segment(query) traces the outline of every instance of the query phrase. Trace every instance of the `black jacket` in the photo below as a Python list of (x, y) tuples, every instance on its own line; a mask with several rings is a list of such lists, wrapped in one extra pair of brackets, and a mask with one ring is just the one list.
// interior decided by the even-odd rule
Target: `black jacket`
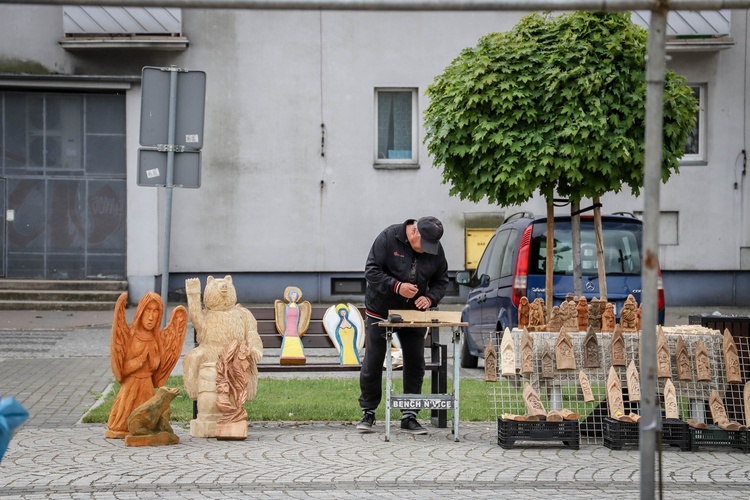
[[(381, 232), (375, 240), (370, 251), (365, 268), (366, 287), (365, 298), (365, 305), (368, 315), (383, 319), (387, 318), (389, 310), (417, 309), (414, 305), (415, 298), (425, 295), (432, 301), (431, 307), (436, 307), (445, 294), (448, 283), (448, 264), (441, 244), (436, 255), (414, 252), (406, 236), (406, 226), (416, 221), (411, 219), (401, 224), (391, 225)], [(398, 294), (398, 288), (402, 282), (416, 283), (420, 291), (413, 299), (408, 299)], [(410, 276), (413, 263), (416, 263), (416, 279)]]

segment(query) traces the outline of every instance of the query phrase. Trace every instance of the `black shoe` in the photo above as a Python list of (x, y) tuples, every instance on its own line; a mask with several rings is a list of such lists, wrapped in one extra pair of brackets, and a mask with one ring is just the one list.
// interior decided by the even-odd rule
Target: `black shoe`
[(369, 433), (373, 432), (372, 427), (375, 421), (375, 417), (373, 413), (367, 413), (363, 413), (362, 418), (356, 427), (361, 433)]
[(426, 429), (422, 427), (414, 417), (409, 417), (401, 420), (401, 429), (411, 434), (420, 435), (424, 435), (428, 433)]

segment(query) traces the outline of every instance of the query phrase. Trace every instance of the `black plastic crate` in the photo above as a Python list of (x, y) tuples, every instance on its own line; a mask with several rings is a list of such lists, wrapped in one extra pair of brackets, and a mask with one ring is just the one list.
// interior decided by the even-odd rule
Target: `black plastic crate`
[(730, 431), (724, 430), (715, 425), (709, 425), (707, 429), (700, 429), (690, 428), (690, 443), (692, 451), (697, 451), (703, 447), (713, 447), (734, 448), (739, 449), (746, 453), (750, 450), (750, 431)]
[[(626, 446), (639, 446), (639, 423), (623, 422), (607, 417), (603, 420), (603, 431), (604, 445), (608, 448), (615, 450), (619, 450)], [(688, 424), (680, 420), (668, 419), (662, 419), (662, 434), (661, 441), (663, 446), (673, 446), (678, 447), (683, 451), (689, 451), (691, 447), (690, 435), (689, 432), (690, 428)]]
[(579, 433), (579, 420), (556, 422), (539, 421), (535, 422), (520, 422), (498, 418), (498, 444), (504, 448), (511, 448), (515, 445), (517, 441), (526, 441), (550, 443), (561, 442), (563, 446), (575, 449), (579, 449), (580, 436)]

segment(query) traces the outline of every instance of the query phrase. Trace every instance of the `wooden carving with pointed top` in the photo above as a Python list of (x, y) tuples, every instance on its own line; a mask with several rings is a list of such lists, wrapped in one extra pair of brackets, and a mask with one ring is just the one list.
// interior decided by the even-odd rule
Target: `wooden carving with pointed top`
[(692, 368), (690, 362), (688, 351), (682, 336), (679, 336), (676, 343), (675, 356), (677, 367), (678, 380), (685, 380), (687, 381), (692, 380)]
[(612, 366), (626, 366), (626, 352), (624, 340), (621, 329), (616, 329), (612, 336), (611, 343), (611, 348)]
[(618, 376), (614, 368), (615, 367), (610, 367), (607, 383), (607, 400), (610, 417), (618, 420), (625, 415), (621, 384)]
[(699, 339), (696, 343), (694, 351), (694, 355), (696, 364), (697, 381), (711, 381), (710, 360), (707, 349), (703, 341)]
[(584, 339), (583, 348), (584, 367), (589, 368), (596, 368), (600, 367), (600, 356), (598, 338), (592, 327), (589, 327), (586, 335)]
[(672, 373), (671, 362), (671, 357), (666, 337), (660, 324), (657, 328), (658, 332), (657, 341), (657, 378), (671, 378)]
[(582, 369), (579, 373), (579, 381), (585, 402), (592, 402), (595, 400), (589, 379)]
[(545, 343), (542, 350), (541, 363), (541, 372), (540, 377), (544, 379), (554, 378), (554, 360), (551, 349), (548, 343)]
[(492, 343), (493, 342), (488, 342), (484, 349), (485, 359), (484, 367), (485, 377), (485, 381), (495, 382), (498, 379), (497, 374), (497, 353)]
[(568, 333), (563, 331), (558, 334), (555, 350), (555, 356), (558, 370), (576, 370), (576, 364), (572, 342)]
[(723, 339), (722, 347), (724, 358), (727, 383), (736, 383), (738, 384), (742, 382), (737, 347), (731, 334), (728, 329), (725, 329)]
[(502, 376), (512, 376), (516, 375), (516, 359), (513, 339), (509, 328), (506, 328), (503, 335), (500, 347), (501, 369)]
[(677, 401), (676, 391), (671, 379), (667, 379), (665, 382), (663, 394), (664, 401), (665, 417), (668, 419), (679, 419), (679, 411)]
[(628, 391), (629, 401), (634, 402), (640, 401), (640, 384), (639, 373), (635, 364), (632, 359), (627, 368), (626, 373), (626, 380)]
[(541, 400), (538, 394), (527, 381), (524, 385), (523, 393), (523, 397), (528, 413), (533, 416), (546, 417), (547, 413)]
[(531, 336), (527, 328), (524, 328), (522, 332), (521, 343), (521, 373), (524, 375), (530, 375), (534, 373), (533, 343)]
[(713, 422), (721, 427), (729, 422), (727, 414), (722, 400), (716, 391), (712, 389), (709, 400), (709, 405)]

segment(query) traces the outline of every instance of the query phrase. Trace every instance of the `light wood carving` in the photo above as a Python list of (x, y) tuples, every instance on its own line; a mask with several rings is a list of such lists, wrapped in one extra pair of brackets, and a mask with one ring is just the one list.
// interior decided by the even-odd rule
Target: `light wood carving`
[(676, 391), (671, 379), (666, 379), (663, 392), (665, 415), (666, 419), (679, 419), (679, 411), (677, 401)]
[(576, 364), (572, 342), (569, 335), (566, 332), (562, 331), (558, 336), (555, 349), (555, 356), (558, 370), (576, 370)]
[(619, 378), (614, 368), (615, 367), (610, 367), (607, 383), (607, 399), (610, 417), (614, 419), (619, 420), (625, 416), (622, 390)]
[(633, 359), (627, 367), (626, 374), (626, 380), (628, 391), (628, 397), (629, 401), (634, 402), (640, 401), (640, 394), (641, 396), (639, 373)]
[(578, 323), (578, 313), (576, 309), (576, 303), (571, 296), (570, 298), (562, 302), (560, 306), (560, 315), (562, 322), (562, 331), (569, 332), (579, 332)]
[(127, 293), (121, 293), (116, 303), (111, 334), (110, 351), (111, 368), (116, 380), (122, 385), (114, 401), (107, 424), (105, 437), (122, 439), (129, 434), (128, 418), (134, 409), (147, 402), (154, 394), (154, 389), (163, 386), (180, 357), (188, 322), (188, 314), (184, 306), (177, 306), (174, 310), (170, 321), (165, 328), (161, 329), (164, 306), (160, 295), (150, 291), (142, 297), (136, 310), (132, 325), (128, 325), (125, 312), (127, 303)]
[(624, 332), (629, 333), (638, 331), (637, 324), (637, 310), (638, 306), (634, 297), (631, 293), (626, 299), (620, 312), (620, 324), (622, 327)]
[(713, 422), (721, 428), (721, 429), (734, 431), (743, 430), (747, 430), (747, 427), (738, 423), (739, 422), (729, 421), (724, 405), (722, 400), (715, 390), (712, 390), (709, 400), (709, 405), (711, 412)]
[(660, 324), (657, 328), (658, 333), (657, 340), (657, 378), (671, 378), (672, 374), (671, 357), (666, 337)]
[(588, 402), (592, 402), (595, 400), (589, 379), (582, 369), (579, 373), (579, 381), (583, 395), (584, 401)]
[(540, 378), (547, 379), (554, 377), (554, 358), (551, 351), (549, 344), (545, 343), (543, 347), (542, 352), (541, 371)]
[(679, 336), (676, 343), (675, 357), (677, 368), (678, 380), (684, 380), (688, 381), (692, 380), (692, 369), (687, 348), (681, 335)]
[(523, 394), (523, 398), (529, 415), (542, 418), (546, 418), (547, 413), (538, 394), (527, 381), (524, 385)]
[(698, 381), (711, 381), (710, 360), (707, 349), (703, 341), (699, 339), (696, 343), (694, 351), (694, 355), (696, 362), (696, 372)]
[(488, 342), (484, 350), (485, 359), (484, 366), (485, 381), (494, 382), (498, 380), (497, 363), (497, 354), (496, 350), (493, 345), (492, 342)]
[(550, 313), (550, 317), (548, 321), (546, 326), (547, 331), (554, 332), (558, 332), (562, 329), (563, 325), (562, 319), (560, 315), (560, 306), (553, 306)]
[(531, 336), (527, 328), (524, 328), (522, 332), (521, 343), (521, 373), (524, 375), (530, 375), (534, 373), (533, 343)]
[(724, 358), (727, 383), (741, 383), (741, 374), (737, 347), (731, 334), (728, 329), (725, 329), (723, 339), (722, 347)]
[(583, 343), (583, 366), (587, 368), (596, 368), (600, 367), (600, 353), (599, 349), (598, 338), (593, 328), (589, 328)]
[(616, 318), (614, 310), (614, 304), (610, 303), (606, 303), (604, 306), (604, 310), (601, 317), (601, 332), (614, 332), (616, 322)]
[(543, 299), (537, 298), (530, 304), (529, 323), (528, 327), (529, 331), (542, 331), (546, 329), (546, 321), (544, 303)]
[(530, 316), (530, 304), (526, 296), (522, 296), (519, 302), (518, 309), (518, 328), (521, 329), (525, 328), (529, 326)]
[(603, 306), (604, 302), (599, 300), (599, 299), (595, 297), (590, 300), (589, 307), (588, 326), (593, 327), (596, 332), (601, 332), (602, 326), (602, 318)]
[(624, 340), (621, 329), (616, 329), (612, 336), (611, 343), (611, 350), (612, 366), (626, 366), (626, 352)]
[(502, 376), (512, 376), (516, 375), (516, 360), (513, 339), (509, 328), (506, 328), (503, 335), (500, 347), (501, 369)]

